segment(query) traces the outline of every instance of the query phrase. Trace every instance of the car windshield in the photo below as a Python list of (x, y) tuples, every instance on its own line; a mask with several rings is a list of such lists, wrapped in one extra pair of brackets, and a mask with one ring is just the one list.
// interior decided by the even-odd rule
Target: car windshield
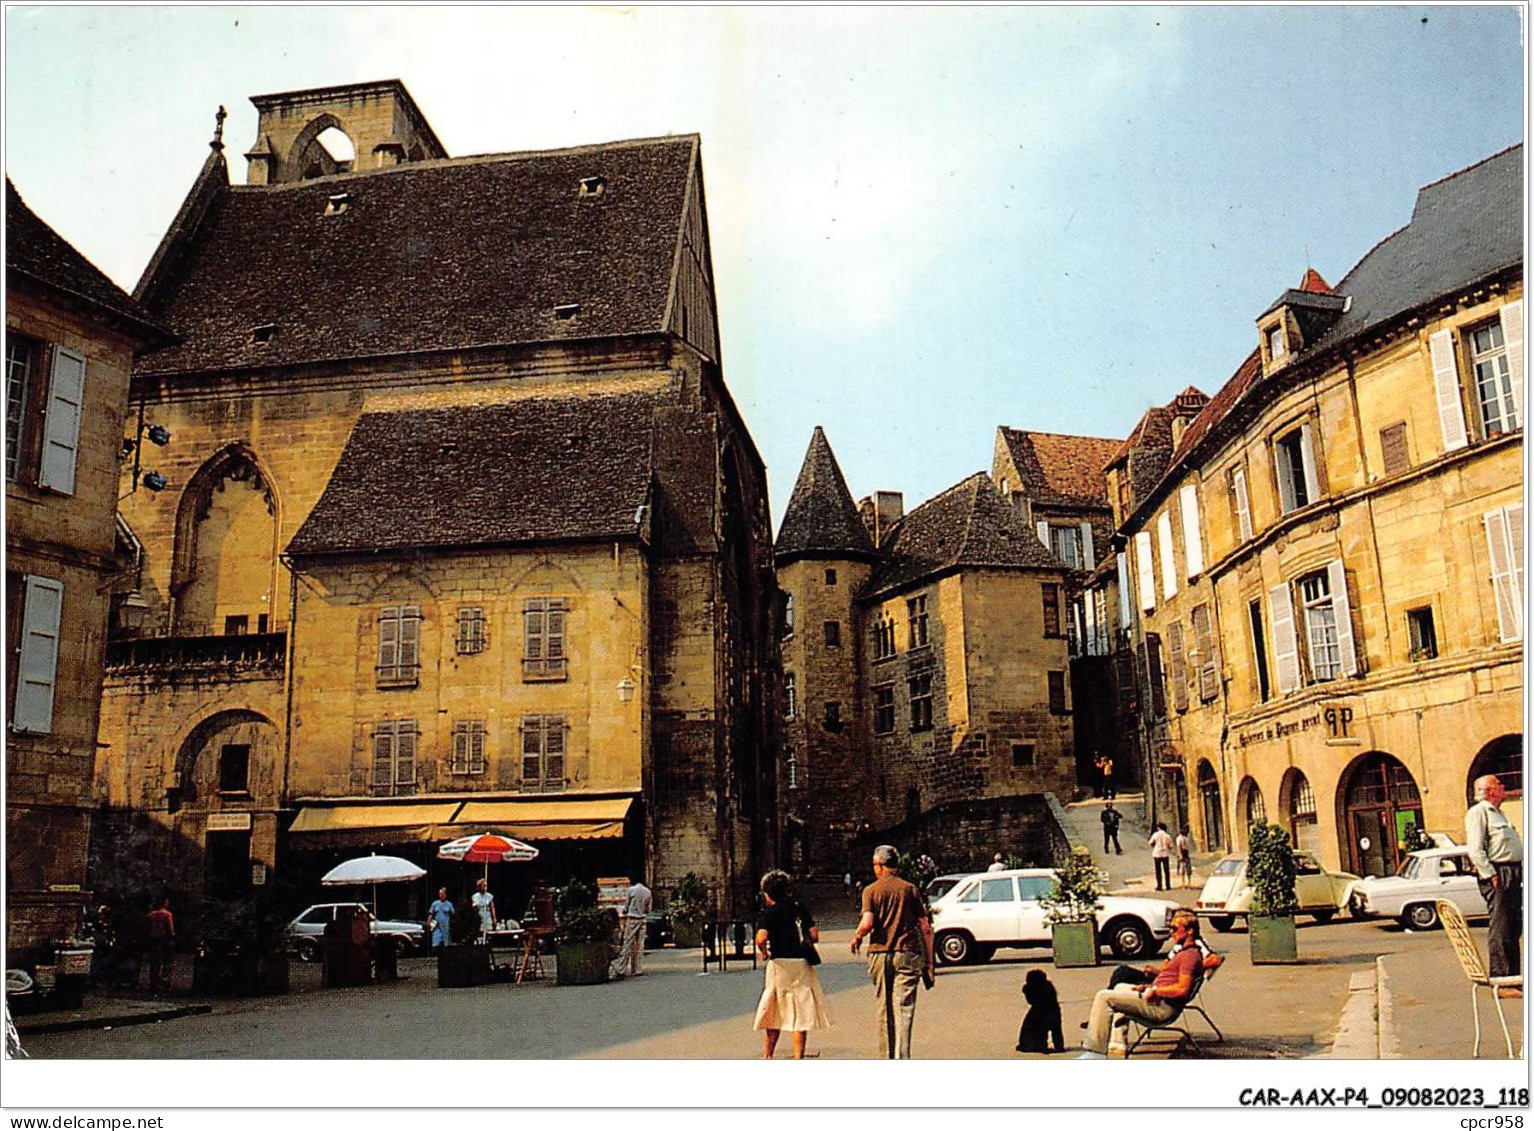
[(960, 881), (956, 878), (938, 878), (929, 882), (926, 891), (928, 902), (936, 901), (952, 889)]
[(1399, 868), (1398, 877), (1406, 879), (1416, 879), (1421, 871), (1421, 858), (1409, 855)]
[(1245, 866), (1244, 858), (1232, 857), (1221, 860), (1216, 866), (1212, 874), (1216, 876), (1233, 876), (1239, 873)]

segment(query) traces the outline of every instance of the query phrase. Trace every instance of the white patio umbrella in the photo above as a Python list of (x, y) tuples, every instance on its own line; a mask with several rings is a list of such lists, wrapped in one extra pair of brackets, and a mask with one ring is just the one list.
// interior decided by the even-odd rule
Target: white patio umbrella
[(402, 858), (375, 854), (346, 861), (326, 873), (321, 879), (321, 885), (334, 886), (365, 884), (372, 886), (373, 913), (376, 919), (376, 886), (381, 883), (407, 882), (426, 875), (424, 869)]

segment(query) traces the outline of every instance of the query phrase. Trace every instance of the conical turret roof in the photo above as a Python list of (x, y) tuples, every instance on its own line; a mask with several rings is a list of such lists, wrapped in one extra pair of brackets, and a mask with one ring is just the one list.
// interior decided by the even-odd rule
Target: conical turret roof
[(835, 558), (870, 558), (874, 556), (874, 548), (822, 427), (816, 426), (776, 540), (775, 555), (779, 563), (798, 557)]

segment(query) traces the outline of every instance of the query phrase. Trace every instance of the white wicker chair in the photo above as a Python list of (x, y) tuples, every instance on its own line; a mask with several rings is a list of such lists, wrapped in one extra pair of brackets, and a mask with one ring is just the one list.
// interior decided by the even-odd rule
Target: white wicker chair
[(1462, 913), (1454, 903), (1444, 900), (1436, 900), (1436, 906), (1440, 921), (1470, 984), (1475, 1028), (1475, 1041), (1472, 1057), (1478, 1056), (1481, 1039), (1481, 1025), (1478, 1002), (1478, 993), (1481, 988), (1490, 988), (1505, 1039), (1508, 1057), (1514, 1060), (1516, 1056), (1498, 990), (1505, 987), (1522, 987), (1522, 976), (1518, 975), (1491, 977), (1488, 972)]

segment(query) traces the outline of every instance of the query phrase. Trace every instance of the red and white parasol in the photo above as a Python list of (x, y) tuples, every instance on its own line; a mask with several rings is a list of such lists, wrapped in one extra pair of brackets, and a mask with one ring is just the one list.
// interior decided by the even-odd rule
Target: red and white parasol
[(437, 854), (439, 858), (469, 863), (502, 863), (530, 861), (539, 855), (539, 849), (520, 841), (492, 833), (480, 833), (459, 838), (442, 845)]

